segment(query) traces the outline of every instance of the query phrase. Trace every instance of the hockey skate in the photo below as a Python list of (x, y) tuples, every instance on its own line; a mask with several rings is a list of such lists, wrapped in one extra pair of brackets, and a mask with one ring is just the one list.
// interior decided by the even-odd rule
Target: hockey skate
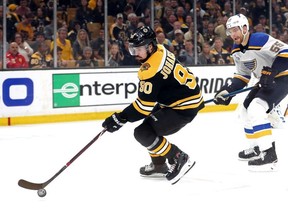
[(178, 152), (174, 158), (172, 159), (173, 161), (173, 165), (172, 163), (167, 173), (166, 178), (169, 181), (173, 184), (177, 183), (195, 164), (195, 161), (190, 161), (190, 159), (188, 155), (186, 153), (182, 152)]
[(255, 146), (255, 147), (243, 150), (244, 151), (239, 152), (238, 157), (239, 160), (247, 161), (254, 160), (260, 158), (260, 151), (258, 146)]
[(167, 173), (168, 169), (168, 167), (166, 163), (158, 165), (156, 165), (151, 162), (149, 165), (146, 165), (140, 168), (140, 175), (144, 177), (165, 177)]
[(277, 155), (275, 149), (275, 144), (273, 141), (272, 146), (272, 147), (264, 151), (261, 151), (259, 156), (261, 157), (258, 159), (252, 160), (248, 162), (249, 170), (254, 171), (275, 171), (277, 162), (278, 162)]

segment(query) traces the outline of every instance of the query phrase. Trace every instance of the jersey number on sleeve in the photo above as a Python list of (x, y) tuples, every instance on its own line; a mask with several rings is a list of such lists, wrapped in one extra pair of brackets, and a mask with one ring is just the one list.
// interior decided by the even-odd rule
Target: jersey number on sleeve
[(195, 89), (196, 85), (197, 87), (196, 79), (193, 74), (186, 69), (181, 65), (177, 63), (174, 69), (174, 76), (177, 81), (182, 85), (185, 85), (191, 89)]
[(279, 52), (280, 48), (284, 46), (285, 45), (279, 42), (277, 40), (271, 47), (270, 49), (271, 51), (276, 53)]

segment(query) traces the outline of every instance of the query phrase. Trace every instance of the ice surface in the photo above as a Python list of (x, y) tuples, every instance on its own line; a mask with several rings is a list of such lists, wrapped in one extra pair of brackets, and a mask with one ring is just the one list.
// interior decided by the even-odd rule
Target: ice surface
[(101, 121), (92, 121), (0, 127), (0, 153), (1, 175), (0, 192), (1, 202), (0, 215), (7, 216), (77, 216), (114, 216), (118, 215), (129, 216), (154, 216), (163, 215), (167, 216), (182, 215), (206, 216), (210, 215), (233, 216), (254, 215), (269, 216), (273, 215), (282, 216), (288, 216), (288, 157), (287, 128), (275, 130), (277, 152), (279, 161), (277, 172), (266, 173), (255, 173), (247, 171), (247, 162), (238, 161), (237, 157), (238, 151), (247, 147), (241, 125), (235, 112), (222, 112), (218, 113), (200, 113), (194, 121), (176, 134), (167, 137), (169, 141), (176, 144), (196, 160), (196, 164), (188, 174), (179, 182), (175, 185), (171, 185), (164, 179), (147, 179), (139, 176), (139, 168), (150, 161), (145, 149), (133, 139), (133, 129), (142, 122), (128, 123), (117, 132), (112, 134), (107, 132), (52, 182), (47, 187), (47, 196), (43, 198), (38, 197), (37, 192), (21, 188), (17, 185), (18, 180), (22, 178), (36, 183), (42, 183), (50, 178), (96, 135), (102, 130)]

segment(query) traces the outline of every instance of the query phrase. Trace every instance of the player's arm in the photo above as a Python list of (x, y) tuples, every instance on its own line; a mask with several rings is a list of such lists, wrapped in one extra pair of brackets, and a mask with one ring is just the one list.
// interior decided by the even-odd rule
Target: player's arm
[(119, 113), (115, 113), (111, 116), (105, 119), (105, 120), (102, 125), (105, 128), (110, 132), (114, 132), (118, 130), (127, 122), (134, 122), (144, 118), (150, 114), (154, 107), (155, 103), (155, 102), (144, 101), (139, 98), (137, 98), (134, 102), (127, 107), (121, 112)]

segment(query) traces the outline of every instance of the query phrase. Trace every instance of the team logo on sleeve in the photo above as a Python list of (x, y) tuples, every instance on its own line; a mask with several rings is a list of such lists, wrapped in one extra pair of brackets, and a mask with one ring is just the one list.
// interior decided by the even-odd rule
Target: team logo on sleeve
[(142, 72), (149, 69), (151, 66), (150, 64), (146, 62), (147, 63), (142, 64), (141, 69), (140, 67), (141, 72)]

